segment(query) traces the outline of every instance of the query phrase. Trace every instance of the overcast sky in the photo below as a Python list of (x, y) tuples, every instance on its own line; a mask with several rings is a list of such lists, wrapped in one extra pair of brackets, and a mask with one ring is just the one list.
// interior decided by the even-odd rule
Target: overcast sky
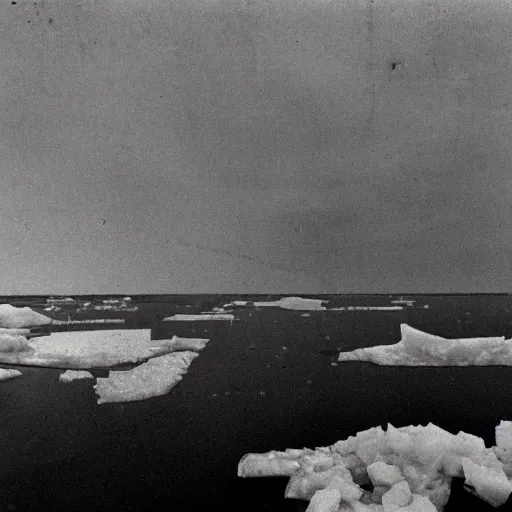
[(339, 0), (206, 0), (201, 2), (177, 0), (23, 0), (0, 3), (0, 146), (1, 156), (0, 219), (0, 294), (157, 293), (236, 292), (270, 293), (427, 292), (510, 291), (512, 248), (512, 30), (511, 1)]

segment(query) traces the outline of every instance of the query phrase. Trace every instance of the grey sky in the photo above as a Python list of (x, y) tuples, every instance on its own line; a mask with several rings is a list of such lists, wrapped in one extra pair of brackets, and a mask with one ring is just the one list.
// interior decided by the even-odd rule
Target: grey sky
[(0, 193), (0, 294), (62, 293), (337, 292), (428, 292), (509, 291), (512, 251), (511, 210), (512, 112), (512, 15), (509, 1), (279, 1), (35, 0), (0, 4), (0, 143), (2, 174)]

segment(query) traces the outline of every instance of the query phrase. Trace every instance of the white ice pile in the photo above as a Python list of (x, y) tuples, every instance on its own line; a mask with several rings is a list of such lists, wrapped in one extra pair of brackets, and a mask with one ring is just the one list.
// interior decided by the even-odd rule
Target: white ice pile
[(52, 319), (34, 311), (28, 307), (17, 308), (9, 304), (0, 304), (0, 328), (8, 328), (10, 329), (27, 328), (48, 325), (52, 322)]
[(448, 339), (423, 332), (403, 323), (401, 329), (402, 340), (395, 344), (357, 349), (353, 351), (340, 353), (338, 361), (368, 361), (379, 365), (398, 366), (489, 366), (493, 365), (512, 366), (512, 339), (505, 339), (505, 337), (493, 337)]
[[(451, 482), (454, 477), (465, 478), (465, 488), (494, 507), (504, 505), (512, 491), (512, 422), (502, 422), (496, 429), (497, 446), (488, 449), (481, 438), (462, 432), (454, 435), (430, 423), (426, 426), (407, 426), (396, 429), (390, 424), (385, 432), (381, 427), (372, 428), (327, 447), (312, 449), (289, 449), (283, 452), (253, 453), (245, 455), (240, 461), (238, 467), (238, 477), (285, 476), (290, 477), (285, 493), (286, 498), (309, 500), (308, 512), (366, 512), (371, 511), (394, 512), (427, 512), (442, 511), (449, 499)], [(373, 489), (366, 491), (362, 486)]]
[(176, 351), (190, 350), (194, 351), (201, 350), (209, 340), (180, 338), (175, 336), (169, 340), (151, 340), (151, 329), (141, 329), (129, 330), (122, 330), (102, 330), (53, 333), (49, 336), (36, 337), (28, 341), (22, 336), (7, 336), (0, 335), (0, 363), (75, 369), (108, 368), (122, 364), (143, 362), (154, 357)]

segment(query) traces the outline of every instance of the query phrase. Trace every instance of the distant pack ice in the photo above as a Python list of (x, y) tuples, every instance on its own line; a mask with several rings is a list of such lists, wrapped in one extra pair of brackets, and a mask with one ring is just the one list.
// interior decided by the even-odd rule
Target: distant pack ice
[(396, 344), (357, 349), (353, 351), (340, 353), (338, 361), (366, 361), (380, 365), (399, 366), (512, 366), (512, 340), (504, 337), (463, 338), (459, 339), (448, 339), (423, 332), (406, 324), (401, 324), (401, 331), (402, 339)]
[(24, 328), (48, 325), (52, 322), (52, 319), (34, 311), (28, 307), (17, 308), (9, 304), (0, 304), (0, 328)]

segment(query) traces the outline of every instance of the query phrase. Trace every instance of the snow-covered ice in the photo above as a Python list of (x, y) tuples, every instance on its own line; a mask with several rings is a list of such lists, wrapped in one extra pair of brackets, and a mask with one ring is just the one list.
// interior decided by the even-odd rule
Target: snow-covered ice
[(30, 352), (32, 348), (26, 337), (22, 335), (18, 334), (14, 334), (6, 332), (2, 332), (0, 335), (0, 359), (2, 358), (2, 354), (9, 354), (21, 352)]
[(328, 311), (399, 311), (404, 309), (403, 306), (349, 306), (345, 307), (332, 308)]
[(394, 345), (384, 345), (358, 349), (353, 351), (340, 353), (338, 361), (366, 361), (381, 365), (396, 366), (489, 366), (493, 365), (512, 366), (512, 340), (501, 337), (447, 339), (420, 331), (403, 323), (401, 327), (402, 340)]
[[(83, 369), (113, 367), (121, 364), (142, 362), (154, 357), (174, 351), (187, 350), (201, 350), (208, 340), (188, 340), (184, 338), (174, 337), (170, 340), (151, 340), (151, 329), (137, 329), (135, 330), (102, 330), (53, 333), (49, 336), (37, 337), (33, 338), (28, 342), (29, 350), (18, 352), (0, 352), (0, 363), (62, 368)], [(26, 342), (25, 338), (20, 337), (19, 343)]]
[(296, 297), (285, 297), (275, 301), (258, 301), (249, 303), (248, 301), (235, 301), (229, 304), (224, 305), (225, 308), (230, 307), (244, 307), (250, 304), (256, 307), (278, 307), (283, 309), (303, 311), (322, 310), (326, 310), (326, 307), (322, 305), (329, 302), (325, 300)]
[(0, 327), (7, 328), (21, 328), (34, 327), (48, 325), (52, 322), (52, 319), (34, 311), (28, 307), (17, 308), (9, 304), (0, 304)]
[(131, 370), (125, 371), (111, 371), (108, 378), (98, 378), (97, 383), (94, 387), (98, 396), (98, 404), (113, 402), (127, 402), (143, 400), (168, 393), (183, 377), (192, 362), (200, 354), (189, 351), (184, 351), (167, 354), (148, 361)]
[(180, 321), (234, 321), (235, 319), (234, 315), (230, 314), (210, 314), (189, 315), (185, 314), (177, 314), (170, 317), (164, 318), (163, 322)]
[(94, 378), (90, 372), (81, 370), (67, 370), (59, 376), (59, 382), (70, 382), (76, 380), (86, 379), (90, 379)]
[[(455, 435), (429, 422), (426, 426), (408, 426), (396, 428), (389, 424), (386, 432), (379, 426), (358, 433), (327, 447), (295, 449), (262, 453), (250, 453), (243, 456), (238, 464), (238, 477), (287, 476), (289, 480), (284, 497), (311, 501), (311, 510), (318, 512), (335, 511), (354, 512), (371, 510), (421, 512), (442, 511), (449, 499), (452, 479), (465, 477), (468, 490), (495, 507), (503, 505), (512, 492), (512, 482), (507, 478), (503, 464), (497, 457), (493, 448), (486, 448), (482, 439), (464, 432)], [(509, 441), (504, 441), (502, 431), (501, 448), (509, 447)], [(363, 487), (371, 482), (373, 491), (363, 491)], [(508, 423), (499, 425), (501, 429), (508, 428)], [(337, 490), (338, 494), (329, 491)]]
[(22, 376), (22, 374), (20, 371), (13, 369), (0, 369), (0, 381), (10, 380), (10, 379)]

